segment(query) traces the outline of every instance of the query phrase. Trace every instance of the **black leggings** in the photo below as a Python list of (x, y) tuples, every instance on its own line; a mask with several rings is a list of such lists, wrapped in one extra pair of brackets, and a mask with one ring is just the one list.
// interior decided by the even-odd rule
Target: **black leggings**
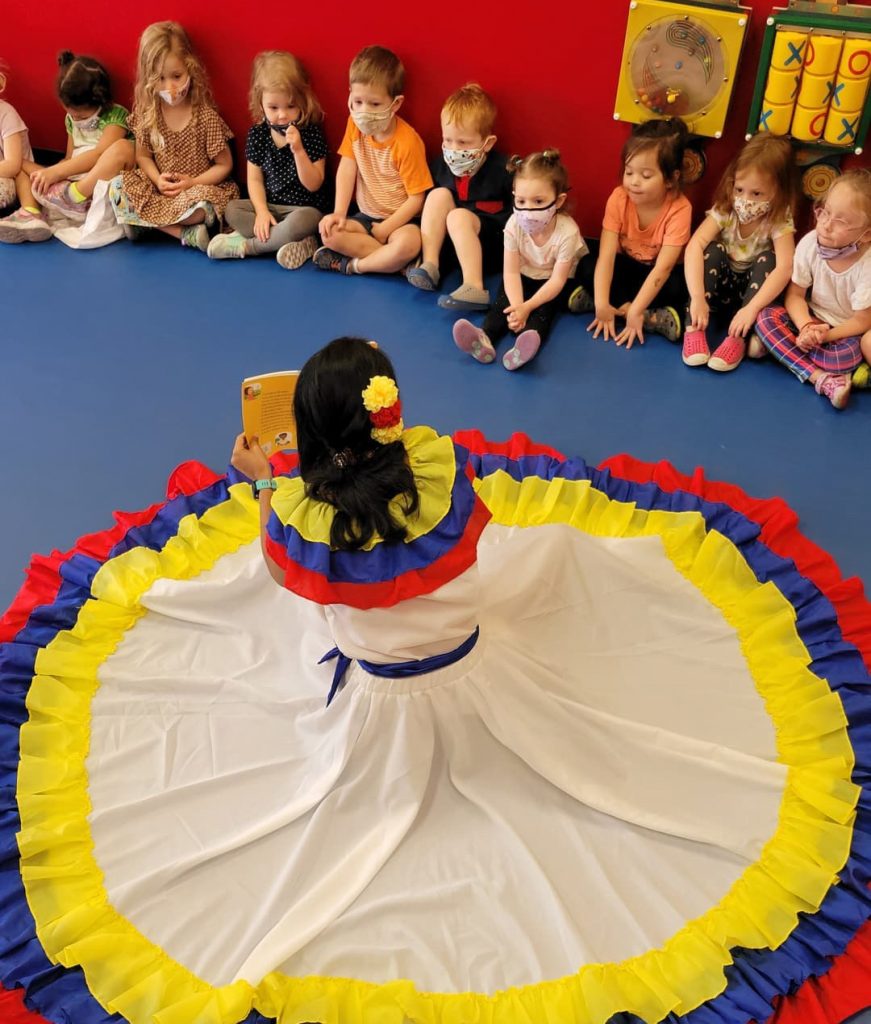
[[(765, 250), (757, 256), (749, 270), (735, 271), (729, 262), (727, 252), (723, 243), (714, 240), (704, 250), (704, 277), (705, 297), (709, 304), (712, 316), (728, 319), (749, 302), (776, 265), (776, 258), (773, 250)], [(687, 307), (687, 324), (691, 323)]]
[[(555, 298), (542, 304), (532, 311), (523, 330), (537, 330), (543, 343), (549, 334), (557, 314), (566, 309), (567, 297), (576, 285), (575, 279), (570, 278), (559, 295)], [(503, 280), (498, 293), (485, 318), (482, 329), (494, 344), (505, 336), (509, 330), (504, 310), (512, 304), (506, 294)], [(524, 302), (529, 299), (548, 283), (548, 279), (533, 279), (520, 274)]]
[[(652, 269), (652, 265), (642, 263), (619, 251), (615, 254), (615, 260), (610, 292), (610, 302), (616, 309), (634, 300)], [(674, 266), (659, 292), (651, 304), (652, 309), (670, 305), (680, 311), (688, 300), (683, 264), (679, 263)], [(599, 240), (587, 239), (589, 253), (581, 259), (577, 273), (578, 283), (584, 286), (590, 297), (594, 298), (594, 274), (600, 248)]]

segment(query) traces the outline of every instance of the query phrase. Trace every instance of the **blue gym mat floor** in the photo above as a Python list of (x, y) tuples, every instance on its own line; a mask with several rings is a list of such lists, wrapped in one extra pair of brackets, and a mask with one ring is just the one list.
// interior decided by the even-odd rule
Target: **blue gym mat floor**
[(592, 339), (584, 330), (591, 317), (563, 316), (536, 362), (516, 373), (477, 364), (454, 347), (450, 330), (456, 316), (437, 307), (434, 295), (413, 290), (402, 278), (345, 278), (307, 266), (289, 273), (268, 258), (217, 262), (168, 242), (120, 243), (94, 252), (74, 252), (55, 242), (0, 247), (2, 370), (0, 377), (0, 431), (6, 498), (0, 507), (0, 609), (12, 601), (31, 553), (68, 548), (79, 535), (108, 527), (112, 509), (139, 509), (162, 497), (166, 477), (177, 463), (194, 458), (221, 469), (240, 425), (239, 384), (245, 375), (300, 366), (309, 354), (336, 335), (354, 334), (377, 339), (396, 365), (407, 423), (426, 422), (443, 431), (476, 426), (495, 440), (516, 430), (594, 463), (622, 451), (646, 460), (668, 460), (685, 473), (701, 464), (711, 478), (734, 482), (756, 497), (780, 495), (799, 513), (806, 534), (833, 555), (844, 573), (871, 583), (868, 444), (871, 439), (871, 392), (858, 392), (841, 414), (773, 362), (746, 363), (729, 375), (683, 366), (679, 347), (655, 336), (630, 352)]

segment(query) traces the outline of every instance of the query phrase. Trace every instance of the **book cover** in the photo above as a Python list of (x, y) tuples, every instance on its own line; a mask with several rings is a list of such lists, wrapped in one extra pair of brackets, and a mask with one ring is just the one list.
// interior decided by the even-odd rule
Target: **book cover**
[(243, 431), (248, 441), (257, 436), (264, 453), (268, 456), (280, 450), (296, 448), (296, 432), (293, 411), (293, 399), (299, 371), (293, 370), (263, 374), (244, 378), (241, 387), (241, 398)]

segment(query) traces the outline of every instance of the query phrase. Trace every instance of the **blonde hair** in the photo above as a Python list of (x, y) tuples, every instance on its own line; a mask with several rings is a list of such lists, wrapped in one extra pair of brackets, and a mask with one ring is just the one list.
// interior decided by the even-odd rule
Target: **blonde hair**
[(857, 204), (862, 210), (869, 225), (871, 225), (871, 170), (863, 168), (854, 168), (843, 173), (832, 182), (824, 196), (824, 200), (828, 198), (834, 189), (839, 186), (845, 186), (852, 190), (857, 199)]
[(509, 158), (506, 169), (513, 175), (515, 180), (525, 178), (540, 178), (549, 182), (555, 190), (556, 197), (568, 191), (568, 176), (567, 171), (560, 158), (560, 150), (552, 148), (533, 153), (524, 158), (518, 155), (514, 155)]
[(793, 150), (791, 145), (785, 138), (762, 131), (750, 139), (728, 165), (716, 189), (713, 200), (713, 207), (723, 214), (729, 213), (733, 206), (735, 179), (739, 173), (752, 168), (772, 179), (775, 187), (775, 195), (767, 215), (769, 222), (774, 223), (792, 216), (797, 198), (797, 185)]
[(349, 74), (349, 85), (360, 84), (381, 86), (392, 99), (402, 94), (405, 82), (405, 70), (399, 58), (391, 51), (384, 47), (375, 45), (366, 47), (357, 54), (351, 64)]
[(140, 37), (134, 98), (137, 136), (144, 136), (149, 139), (153, 151), (162, 148), (163, 141), (157, 129), (159, 94), (159, 79), (164, 61), (170, 53), (174, 53), (182, 61), (190, 78), (189, 95), (193, 109), (203, 105), (212, 107), (214, 103), (205, 70), (194, 50), (186, 32), (180, 24), (169, 20), (148, 25)]
[(291, 53), (284, 51), (265, 51), (258, 54), (253, 61), (249, 97), (249, 111), (255, 123), (263, 118), (262, 96), (265, 91), (280, 91), (288, 94), (301, 112), (299, 124), (320, 123), (323, 119), (322, 109), (312, 90), (308, 73), (302, 63)]
[(491, 134), (498, 110), (491, 97), (476, 83), (467, 83), (452, 94), (446, 99), (441, 112), (441, 119), (450, 124), (461, 125), (470, 127), (484, 138)]

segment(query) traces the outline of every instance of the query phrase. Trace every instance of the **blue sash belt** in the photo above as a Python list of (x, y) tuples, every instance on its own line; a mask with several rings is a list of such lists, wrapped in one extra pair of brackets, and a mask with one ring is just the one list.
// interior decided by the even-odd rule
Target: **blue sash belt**
[[(476, 645), (479, 635), (479, 627), (476, 627), (472, 634), (462, 643), (453, 650), (422, 659), (394, 663), (382, 664), (357, 659), (360, 666), (372, 675), (388, 678), (403, 678), (428, 673), (455, 663), (468, 654)], [(338, 647), (334, 647), (319, 660), (318, 664), (337, 658), (331, 687), (326, 702), (327, 707), (342, 686), (347, 669), (353, 660), (342, 653)]]

